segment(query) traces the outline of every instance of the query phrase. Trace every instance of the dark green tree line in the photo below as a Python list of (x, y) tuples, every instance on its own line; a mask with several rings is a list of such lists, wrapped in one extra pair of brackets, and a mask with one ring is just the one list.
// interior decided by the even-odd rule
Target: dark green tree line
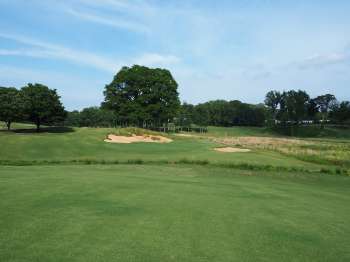
[(67, 118), (65, 122), (65, 125), (69, 126), (82, 127), (116, 127), (117, 125), (117, 121), (116, 123), (117, 118), (114, 112), (109, 110), (105, 110), (98, 107), (90, 107), (84, 109), (80, 111), (75, 111), (69, 112)]
[(28, 84), (28, 85), (19, 90), (12, 88), (0, 88), (0, 120), (5, 122), (9, 130), (12, 122), (16, 121), (33, 122), (39, 131), (41, 125), (45, 124), (50, 125), (61, 122), (66, 118), (66, 112), (60, 100), (60, 97), (55, 89), (50, 89), (46, 86), (41, 84)]
[(208, 126), (208, 125), (219, 126), (236, 126), (234, 125), (243, 126), (262, 126), (265, 122), (266, 108), (262, 105), (255, 105), (243, 103), (236, 100), (232, 101), (216, 100), (194, 105), (184, 103), (181, 107), (178, 118), (178, 123), (181, 125), (185, 125), (192, 124)]
[(22, 120), (24, 118), (23, 113), (23, 98), (20, 92), (20, 91), (15, 88), (11, 87), (10, 88), (0, 87), (0, 120), (4, 122), (5, 122), (6, 126), (9, 131), (13, 122)]
[(275, 123), (286, 124), (301, 124), (306, 122), (321, 123), (323, 126), (325, 122), (345, 123), (350, 117), (348, 114), (348, 102), (346, 101), (339, 103), (333, 94), (328, 94), (322, 95), (312, 99), (305, 91), (299, 90), (297, 91), (292, 90), (283, 92), (275, 91), (271, 91), (266, 94), (265, 100), (265, 104), (268, 109), (270, 117)]

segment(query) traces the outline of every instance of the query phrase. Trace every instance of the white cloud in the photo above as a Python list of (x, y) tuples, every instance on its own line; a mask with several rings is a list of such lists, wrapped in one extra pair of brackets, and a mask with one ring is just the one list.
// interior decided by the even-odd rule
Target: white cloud
[(72, 9), (67, 9), (65, 12), (78, 18), (84, 20), (104, 25), (117, 28), (120, 29), (125, 29), (133, 31), (142, 33), (146, 33), (150, 32), (149, 28), (141, 23), (137, 23), (121, 19), (100, 16), (93, 14), (88, 13), (79, 11), (76, 11)]
[(178, 56), (170, 55), (163, 55), (155, 53), (147, 53), (132, 61), (134, 64), (138, 64), (148, 66), (167, 66), (178, 63), (180, 62), (180, 58), (176, 57)]
[(141, 13), (145, 14), (146, 13), (148, 14), (153, 13), (155, 8), (150, 5), (145, 1), (135, 0), (129, 1), (131, 0), (77, 0), (79, 3), (87, 5), (96, 7), (111, 8), (113, 9), (130, 13)]
[(299, 64), (299, 68), (301, 69), (316, 68), (323, 67), (336, 64), (340, 64), (348, 62), (350, 62), (350, 55), (346, 53), (330, 53), (332, 54), (319, 55), (321, 54), (314, 55), (307, 58)]
[(0, 55), (6, 55), (27, 56), (45, 58), (53, 58), (67, 61), (75, 63), (94, 67), (101, 70), (109, 72), (114, 72), (123, 65), (120, 63), (116, 62), (113, 60), (90, 52), (86, 52), (73, 49), (58, 45), (40, 41), (35, 39), (25, 37), (16, 35), (0, 33), (0, 38), (4, 38), (8, 39), (27, 45), (41, 49), (25, 49), (9, 50), (5, 49), (1, 50)]

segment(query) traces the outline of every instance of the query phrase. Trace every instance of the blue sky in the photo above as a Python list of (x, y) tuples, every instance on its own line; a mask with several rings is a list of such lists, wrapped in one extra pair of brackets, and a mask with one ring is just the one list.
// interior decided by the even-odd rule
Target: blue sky
[(40, 82), (58, 90), (67, 109), (71, 110), (99, 104), (103, 99), (103, 89), (122, 66), (138, 64), (169, 69), (178, 83), (181, 101), (196, 103), (214, 99), (239, 100), (252, 103), (262, 102), (267, 91), (271, 90), (304, 89), (312, 96), (333, 92), (340, 100), (350, 100), (350, 1), (246, 0), (237, 1), (191, 0), (62, 0), (0, 0), (0, 86), (22, 87), (29, 82)]

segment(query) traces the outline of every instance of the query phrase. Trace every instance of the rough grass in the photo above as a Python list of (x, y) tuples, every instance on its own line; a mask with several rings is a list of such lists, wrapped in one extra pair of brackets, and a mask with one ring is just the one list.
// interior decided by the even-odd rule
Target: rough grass
[(228, 137), (224, 138), (214, 138), (214, 142), (222, 143), (228, 145), (233, 145), (258, 150), (271, 151), (278, 152), (284, 155), (292, 157), (303, 161), (316, 163), (326, 165), (333, 165), (344, 168), (350, 168), (350, 141), (324, 140), (314, 140), (308, 139), (308, 140), (284, 138), (264, 137)]

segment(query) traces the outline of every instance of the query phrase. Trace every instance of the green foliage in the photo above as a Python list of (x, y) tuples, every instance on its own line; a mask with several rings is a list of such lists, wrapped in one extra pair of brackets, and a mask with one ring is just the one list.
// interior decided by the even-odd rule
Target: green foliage
[(342, 101), (344, 102), (334, 104), (331, 109), (330, 113), (330, 117), (334, 122), (342, 124), (350, 124), (350, 102), (348, 101)]
[(116, 75), (111, 83), (105, 87), (104, 96), (106, 97), (101, 107), (115, 111), (121, 124), (135, 125), (139, 126), (160, 125), (173, 119), (177, 114), (180, 103), (177, 89), (178, 85), (168, 70), (162, 69), (152, 69), (142, 66), (135, 65), (132, 67), (123, 67)]
[(286, 124), (299, 124), (303, 123), (303, 120), (311, 120), (315, 123), (320, 122), (323, 129), (325, 123), (331, 120), (335, 123), (342, 124), (346, 124), (350, 123), (350, 102), (345, 101), (338, 103), (334, 95), (330, 94), (321, 95), (311, 100), (309, 96), (305, 91), (297, 90), (299, 91), (292, 90), (281, 93), (277, 91), (271, 91), (266, 94), (265, 103), (271, 114), (270, 118), (274, 122), (268, 121), (268, 123), (274, 123), (270, 126), (276, 125), (275, 119), (282, 125), (276, 128), (286, 134), (297, 135), (294, 131), (299, 128), (290, 126), (286, 128)]
[(5, 122), (8, 129), (9, 131), (12, 123), (16, 121), (19, 121), (23, 119), (23, 100), (20, 91), (15, 88), (10, 88), (0, 87), (0, 121), (4, 121)]
[(272, 115), (274, 121), (276, 119), (276, 115), (278, 111), (278, 108), (281, 102), (282, 96), (280, 92), (276, 91), (271, 91), (267, 93), (264, 101), (266, 106), (269, 108)]
[(60, 122), (64, 120), (66, 116), (66, 112), (63, 106), (60, 101), (60, 98), (55, 90), (50, 89), (46, 86), (41, 84), (29, 84), (21, 89), (21, 93), (23, 97), (23, 103), (24, 113), (27, 119), (35, 123), (39, 131), (41, 124), (50, 124)]
[(69, 126), (82, 127), (116, 127), (117, 123), (116, 119), (118, 119), (113, 111), (109, 110), (102, 109), (98, 107), (88, 107), (90, 108), (85, 108), (81, 111), (76, 111), (68, 112), (67, 119), (66, 118), (65, 124)]
[(260, 126), (264, 125), (265, 119), (265, 115), (266, 111), (264, 105), (254, 105), (243, 103), (237, 100), (233, 101), (216, 100), (200, 104), (194, 106), (189, 104), (185, 103), (181, 106), (178, 122), (181, 125), (188, 125), (192, 123), (199, 125), (203, 125), (224, 126), (231, 126), (235, 125), (242, 126)]
[(295, 90), (291, 90), (287, 92), (283, 92), (281, 99), (279, 112), (277, 116), (280, 121), (284, 122), (288, 121), (292, 121), (296, 123), (298, 123), (302, 120), (303, 120), (307, 117), (308, 107), (308, 103), (310, 99), (309, 95), (304, 91), (300, 90), (296, 91)]
[(318, 108), (320, 112), (324, 115), (323, 119), (326, 119), (328, 113), (333, 104), (336, 102), (336, 99), (334, 95), (330, 94), (325, 94), (327, 95), (322, 95), (315, 98), (314, 101)]

